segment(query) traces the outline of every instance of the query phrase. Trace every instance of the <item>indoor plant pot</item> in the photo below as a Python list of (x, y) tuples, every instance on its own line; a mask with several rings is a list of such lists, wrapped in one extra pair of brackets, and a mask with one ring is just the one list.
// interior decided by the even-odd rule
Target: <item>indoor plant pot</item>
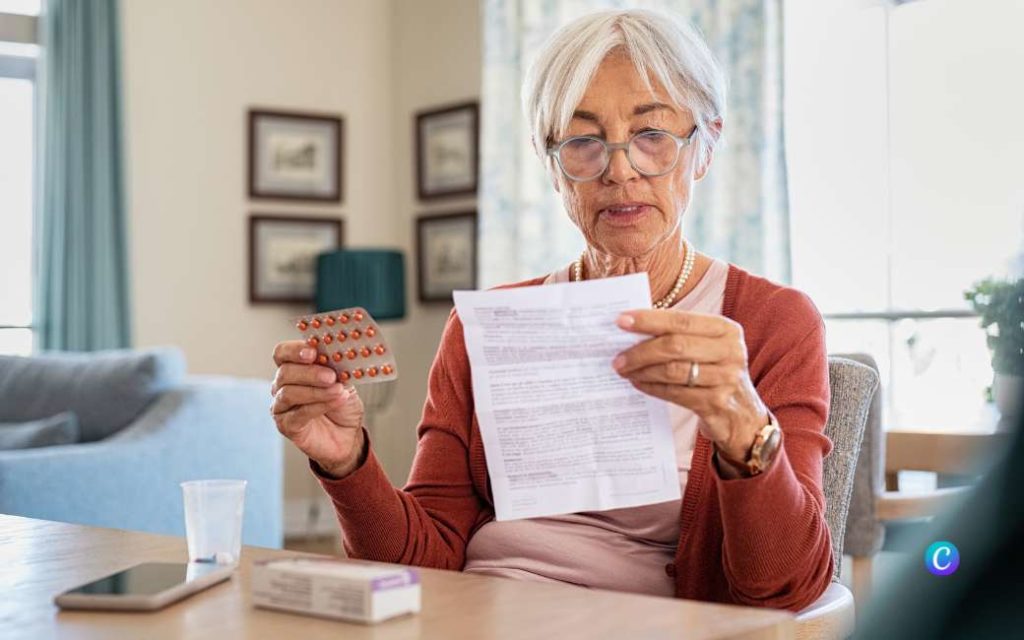
[(1024, 279), (1002, 281), (989, 278), (978, 283), (970, 290), (965, 293), (965, 297), (981, 317), (981, 326), (986, 332), (986, 340), (991, 351), (993, 369), (995, 374), (991, 391), (993, 400), (1001, 415), (1000, 428), (1008, 428), (1019, 420), (1024, 402)]

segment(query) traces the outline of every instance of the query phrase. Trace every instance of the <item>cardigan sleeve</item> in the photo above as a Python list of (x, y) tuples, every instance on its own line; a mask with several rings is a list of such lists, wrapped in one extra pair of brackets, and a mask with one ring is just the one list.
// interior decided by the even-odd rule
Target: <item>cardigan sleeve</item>
[[(831, 449), (831, 443), (824, 433), (830, 396), (824, 326), (818, 311), (806, 296), (792, 289), (785, 289), (771, 298), (761, 319), (774, 318), (755, 354), (750, 354), (750, 372), (758, 394), (775, 417), (783, 433), (782, 448), (773, 465), (762, 474), (751, 478), (724, 479), (715, 471), (723, 529), (723, 567), (734, 599), (741, 604), (798, 610), (814, 602), (830, 584), (833, 568), (832, 542), (826, 522), (822, 477), (823, 459)], [(798, 329), (794, 331), (774, 330), (781, 326)]]
[(403, 490), (391, 485), (371, 447), (363, 464), (343, 479), (328, 478), (311, 465), (322, 486), (332, 500), (349, 555), (357, 558), (445, 569), (460, 570), (464, 563), (466, 542), (481, 513), (483, 502), (475, 491), (470, 472), (468, 438), (473, 412), (468, 362), (463, 341), (461, 323), (453, 311), (445, 328), (440, 346), (429, 374), (427, 397), (418, 429), (418, 443), (408, 483)]

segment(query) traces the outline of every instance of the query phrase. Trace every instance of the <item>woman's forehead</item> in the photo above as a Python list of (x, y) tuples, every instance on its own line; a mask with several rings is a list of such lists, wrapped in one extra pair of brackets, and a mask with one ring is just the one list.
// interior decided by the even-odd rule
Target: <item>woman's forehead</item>
[(620, 55), (610, 55), (602, 62), (583, 95), (575, 111), (583, 115), (585, 120), (588, 113), (600, 115), (604, 113), (627, 116), (639, 116), (649, 114), (667, 116), (680, 114), (684, 109), (674, 103), (668, 92), (657, 78), (649, 75), (647, 83), (630, 58)]
[(600, 125), (610, 121), (639, 119), (660, 121), (669, 123), (693, 118), (689, 110), (676, 104), (667, 96), (657, 94), (645, 89), (639, 92), (610, 92), (606, 94), (594, 93), (585, 96), (573, 112), (571, 122), (590, 122)]
[(619, 100), (613, 105), (607, 105), (594, 111), (583, 108), (583, 104), (573, 112), (573, 119), (600, 123), (605, 117), (614, 116), (640, 117), (652, 114), (662, 117), (671, 117), (679, 115), (679, 109), (668, 103), (657, 101), (654, 96), (646, 95), (647, 101), (641, 100), (633, 104), (629, 101)]

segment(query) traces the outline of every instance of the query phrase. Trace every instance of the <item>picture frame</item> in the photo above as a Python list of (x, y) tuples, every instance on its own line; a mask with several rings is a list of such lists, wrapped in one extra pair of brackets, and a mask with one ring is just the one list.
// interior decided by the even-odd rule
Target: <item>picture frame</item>
[(249, 299), (251, 304), (286, 303), (310, 303), (314, 300), (316, 280), (316, 255), (343, 247), (344, 221), (340, 218), (283, 215), (249, 214)]
[(248, 111), (248, 192), (249, 198), (341, 203), (343, 197), (344, 151), (344, 119), (339, 115), (295, 112), (253, 108)]
[(421, 215), (416, 218), (417, 274), (418, 298), (422, 303), (452, 302), (452, 291), (459, 289), (476, 289), (478, 285), (477, 254), (477, 210), (450, 213)]
[(477, 194), (479, 167), (479, 102), (473, 101), (418, 112), (415, 117), (416, 177), (418, 199), (425, 200), (456, 196), (471, 196)]

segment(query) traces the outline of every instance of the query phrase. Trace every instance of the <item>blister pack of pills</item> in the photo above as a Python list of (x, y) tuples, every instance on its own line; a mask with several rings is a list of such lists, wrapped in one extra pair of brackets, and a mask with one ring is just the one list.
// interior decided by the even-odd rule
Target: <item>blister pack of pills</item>
[(317, 350), (316, 363), (334, 368), (338, 373), (339, 380), (346, 384), (382, 382), (397, 379), (397, 366), (390, 347), (386, 341), (379, 326), (365, 309), (357, 307), (301, 316), (295, 320), (295, 325), (309, 346)]

